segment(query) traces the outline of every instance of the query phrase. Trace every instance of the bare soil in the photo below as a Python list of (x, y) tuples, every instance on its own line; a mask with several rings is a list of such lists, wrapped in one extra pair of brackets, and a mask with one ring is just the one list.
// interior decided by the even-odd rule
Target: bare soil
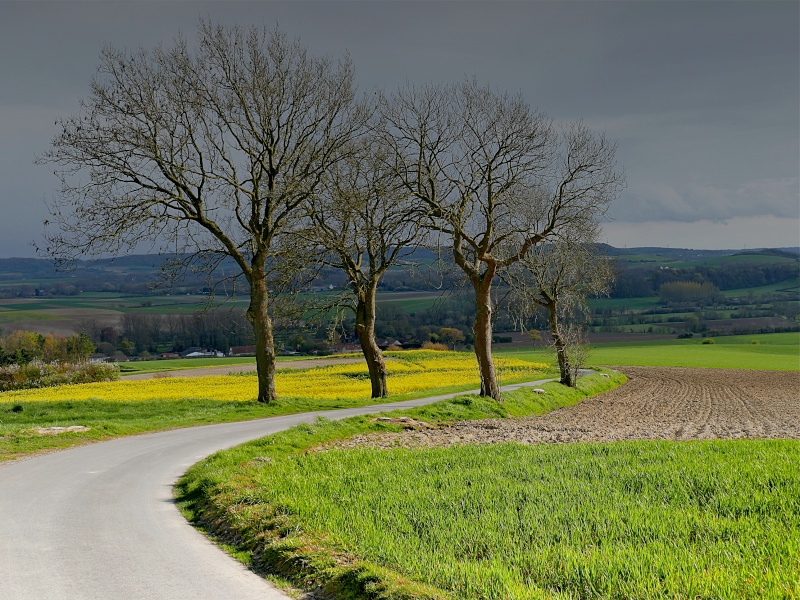
[(800, 372), (646, 367), (622, 367), (630, 381), (619, 388), (584, 401), (574, 406), (554, 411), (544, 416), (515, 419), (493, 419), (459, 422), (443, 428), (430, 428), (420, 424), (412, 424), (403, 432), (356, 436), (337, 445), (343, 447), (367, 446), (388, 448), (393, 447), (444, 446), (456, 444), (513, 442), (527, 443), (607, 442), (625, 440), (690, 440), (780, 438), (800, 439)]

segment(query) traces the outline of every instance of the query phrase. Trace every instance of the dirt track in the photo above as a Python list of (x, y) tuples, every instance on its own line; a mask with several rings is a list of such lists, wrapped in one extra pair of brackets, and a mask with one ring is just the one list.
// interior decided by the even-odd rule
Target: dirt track
[(621, 387), (568, 408), (555, 411), (545, 416), (519, 419), (493, 419), (460, 423), (441, 429), (420, 428), (399, 433), (359, 436), (341, 444), (345, 446), (366, 445), (384, 447), (402, 446), (406, 447), (513, 441), (524, 443), (598, 442), (647, 439), (676, 440), (757, 438), (800, 438), (800, 372), (673, 368), (625, 367), (621, 369), (630, 379)]

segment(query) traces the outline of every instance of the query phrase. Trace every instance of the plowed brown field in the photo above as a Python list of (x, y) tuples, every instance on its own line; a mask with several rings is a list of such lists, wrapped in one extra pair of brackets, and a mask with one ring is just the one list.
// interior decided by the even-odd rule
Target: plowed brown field
[(622, 367), (630, 381), (617, 389), (543, 416), (518, 419), (494, 419), (460, 422), (442, 429), (420, 429), (394, 433), (360, 436), (344, 442), (344, 446), (368, 445), (381, 447), (443, 445), (470, 443), (496, 443), (510, 441), (529, 443), (602, 442), (624, 440), (678, 440), (764, 438), (800, 438), (800, 372), (678, 368)]

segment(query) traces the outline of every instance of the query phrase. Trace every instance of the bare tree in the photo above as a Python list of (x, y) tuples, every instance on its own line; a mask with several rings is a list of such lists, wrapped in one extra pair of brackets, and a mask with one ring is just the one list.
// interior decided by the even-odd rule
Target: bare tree
[(351, 309), (355, 315), (355, 328), (369, 372), (373, 398), (388, 396), (386, 363), (375, 337), (377, 288), (381, 278), (392, 266), (409, 265), (409, 258), (419, 240), (419, 223), (414, 219), (409, 195), (394, 175), (386, 166), (387, 162), (378, 143), (373, 139), (363, 139), (353, 153), (329, 172), (322, 193), (316, 196), (310, 215), (311, 226), (306, 235), (313, 245), (320, 249), (321, 263), (341, 270), (346, 275), (349, 287), (346, 297), (337, 302)]
[(303, 205), (315, 194), (326, 171), (341, 158), (342, 152), (359, 128), (363, 110), (354, 107), (353, 71), (348, 58), (338, 63), (311, 56), (297, 41), (289, 41), (280, 31), (228, 29), (201, 21), (194, 50), (180, 37), (172, 46), (134, 52), (105, 48), (89, 96), (82, 101), (80, 114), (59, 122), (61, 131), (40, 161), (55, 164), (62, 189), (50, 208), (57, 232), (46, 228), (44, 252), (63, 262), (85, 255), (115, 254), (136, 248), (146, 239), (166, 251), (213, 268), (230, 256), (249, 286), (250, 302), (246, 315), (255, 332), (259, 402), (275, 400), (273, 325), (274, 286), (292, 281), (295, 268), (305, 261), (287, 238), (298, 229)]
[(430, 228), (448, 239), (455, 263), (463, 270), (475, 293), (474, 347), (481, 375), (481, 395), (502, 399), (491, 353), (493, 300), (492, 287), (496, 274), (526, 257), (530, 250), (546, 239), (602, 215), (622, 184), (622, 177), (615, 169), (615, 145), (578, 122), (557, 130), (543, 114), (536, 112), (519, 96), (500, 95), (469, 80), (453, 86), (406, 87), (381, 103), (387, 126), (384, 138), (394, 147), (393, 167), (417, 200)]
[(540, 307), (546, 309), (550, 336), (557, 355), (561, 383), (572, 387), (576, 385), (578, 372), (585, 362), (587, 356), (585, 338), (579, 317), (587, 311), (586, 299), (590, 296), (607, 294), (613, 278), (612, 260), (597, 253), (594, 243), (597, 237), (597, 225), (588, 225), (571, 232), (571, 237), (562, 237), (538, 246), (503, 276), (512, 288), (510, 308), (517, 316), (522, 324)]

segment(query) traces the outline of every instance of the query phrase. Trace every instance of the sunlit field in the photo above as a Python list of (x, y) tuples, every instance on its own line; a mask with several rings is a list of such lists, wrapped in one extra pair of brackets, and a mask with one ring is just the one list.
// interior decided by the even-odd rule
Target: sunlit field
[[(265, 556), (302, 556), (307, 568), (336, 581), (337, 569), (403, 589), (407, 594), (371, 596), (356, 588), (354, 597), (511, 600), (601, 598), (748, 598), (753, 600), (795, 598), (800, 591), (800, 477), (797, 472), (800, 444), (794, 440), (760, 440), (744, 442), (631, 442), (611, 444), (466, 445), (431, 449), (367, 449), (299, 452), (289, 460), (264, 443), (197, 465), (180, 484), (187, 495), (202, 486), (212, 497), (207, 518), (226, 517), (240, 539), (257, 540), (275, 548)], [(308, 427), (301, 432), (306, 438), (323, 432)], [(280, 435), (272, 443), (279, 448), (290, 441)]]
[[(257, 379), (254, 373), (188, 378), (165, 377), (139, 381), (117, 381), (8, 392), (0, 395), (0, 403), (76, 401), (132, 401), (201, 399), (225, 401), (249, 401), (257, 398)], [(469, 353), (418, 351), (387, 353), (388, 383), (392, 395), (407, 395), (425, 390), (480, 385), (475, 356)], [(370, 398), (371, 388), (366, 366), (359, 362), (300, 370), (279, 371), (276, 375), (276, 389), (279, 396), (308, 398), (325, 400), (338, 399), (362, 400)], [(536, 363), (516, 358), (504, 357), (497, 359), (496, 366), (504, 383), (509, 383), (544, 375), (552, 369), (547, 363)]]

